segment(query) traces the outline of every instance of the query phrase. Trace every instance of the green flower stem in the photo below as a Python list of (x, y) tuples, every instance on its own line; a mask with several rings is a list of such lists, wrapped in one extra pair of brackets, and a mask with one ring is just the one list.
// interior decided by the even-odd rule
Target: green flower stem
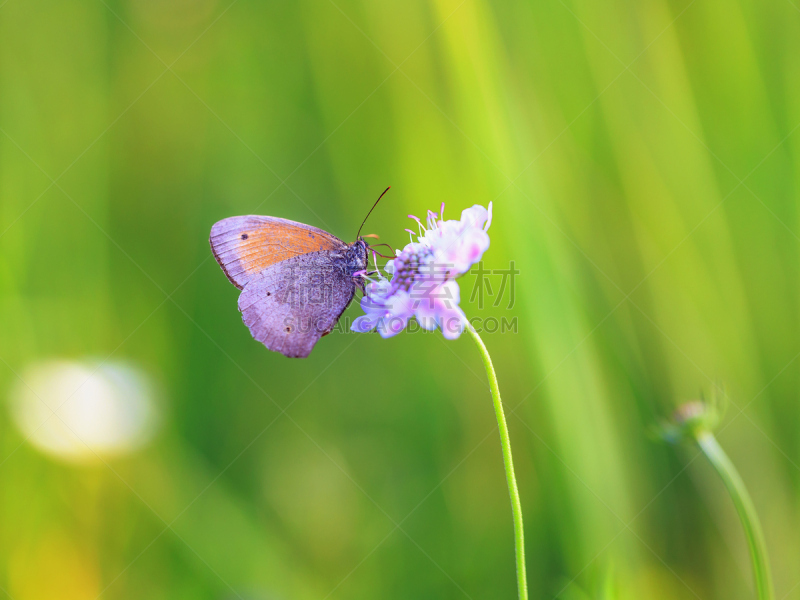
[(519, 600), (527, 600), (528, 596), (526, 576), (523, 523), (520, 499), (515, 476), (509, 435), (496, 376), (490, 356), (484, 343), (472, 325), (467, 321), (466, 327), (474, 339), (480, 350), (489, 382), (500, 435), (505, 469), (512, 509), (515, 537), (516, 565)]
[(752, 560), (755, 583), (759, 600), (773, 600), (774, 596), (765, 543), (760, 524), (752, 501), (739, 474), (733, 464), (725, 453), (712, 433), (706, 430), (702, 430), (695, 433), (698, 444), (720, 476), (732, 499), (744, 528)]

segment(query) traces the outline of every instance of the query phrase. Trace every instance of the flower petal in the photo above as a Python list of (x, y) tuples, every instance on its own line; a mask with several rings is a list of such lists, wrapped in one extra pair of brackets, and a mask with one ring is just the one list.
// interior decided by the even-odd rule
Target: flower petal
[(408, 317), (394, 316), (389, 316), (381, 319), (377, 327), (378, 333), (385, 339), (393, 336), (404, 330), (408, 322)]
[(462, 216), (461, 221), (471, 227), (483, 228), (484, 224), (489, 218), (489, 213), (487, 209), (480, 205), (477, 204), (472, 207), (462, 211)]
[(439, 323), (443, 336), (447, 339), (457, 339), (463, 331), (465, 326), (466, 317), (461, 309), (457, 307), (439, 314)]
[(366, 333), (374, 329), (379, 323), (380, 319), (372, 319), (367, 315), (363, 315), (356, 318), (351, 325), (351, 330), (357, 332), (362, 333)]

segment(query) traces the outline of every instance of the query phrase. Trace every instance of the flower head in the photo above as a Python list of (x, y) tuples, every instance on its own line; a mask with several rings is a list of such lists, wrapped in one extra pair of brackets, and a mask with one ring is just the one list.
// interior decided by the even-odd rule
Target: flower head
[(674, 412), (670, 421), (662, 422), (655, 430), (656, 436), (672, 444), (695, 439), (700, 433), (713, 431), (719, 423), (726, 409), (724, 388), (714, 384), (707, 398), (702, 393), (700, 399), (687, 402), (678, 407)]
[(464, 328), (465, 316), (459, 307), (460, 291), (455, 279), (467, 272), (483, 255), (490, 243), (487, 231), (491, 223), (492, 204), (487, 208), (477, 205), (463, 211), (460, 220), (443, 220), (444, 203), (439, 214), (429, 211), (425, 224), (416, 217), (408, 215), (418, 223), (419, 232), (416, 243), (413, 238), (383, 269), (392, 279), (386, 278), (376, 266), (377, 278), (366, 285), (366, 293), (360, 304), (366, 315), (358, 317), (351, 326), (354, 331), (365, 332), (376, 329), (382, 337), (390, 337), (405, 329), (410, 317), (415, 317), (423, 328), (433, 330), (438, 327), (447, 339), (456, 339)]

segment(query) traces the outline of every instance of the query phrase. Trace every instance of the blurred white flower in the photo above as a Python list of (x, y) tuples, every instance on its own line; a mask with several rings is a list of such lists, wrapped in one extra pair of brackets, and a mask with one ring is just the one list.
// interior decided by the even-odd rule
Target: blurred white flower
[(105, 457), (128, 453), (141, 447), (149, 441), (156, 431), (159, 418), (153, 398), (152, 386), (143, 372), (125, 363), (108, 363), (100, 365), (89, 362), (50, 361), (33, 364), (25, 370), (10, 392), (10, 408), (12, 419), (28, 441), (42, 452), (70, 462), (93, 462)]

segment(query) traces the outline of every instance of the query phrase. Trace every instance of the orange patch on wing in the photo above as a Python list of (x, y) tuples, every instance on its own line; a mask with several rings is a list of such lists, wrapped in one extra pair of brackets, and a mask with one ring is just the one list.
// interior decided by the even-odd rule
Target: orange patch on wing
[(241, 289), (250, 278), (271, 265), (299, 255), (317, 251), (343, 249), (347, 245), (334, 236), (318, 228), (288, 220), (271, 217), (244, 216), (228, 218), (215, 224), (211, 232), (210, 241), (215, 256), (232, 283)]
[(238, 256), (248, 274), (253, 275), (274, 264), (301, 254), (325, 250), (330, 250), (341, 248), (341, 242), (337, 239), (329, 237), (324, 237), (314, 233), (293, 227), (288, 227), (270, 223), (258, 228), (243, 232), (237, 246)]

